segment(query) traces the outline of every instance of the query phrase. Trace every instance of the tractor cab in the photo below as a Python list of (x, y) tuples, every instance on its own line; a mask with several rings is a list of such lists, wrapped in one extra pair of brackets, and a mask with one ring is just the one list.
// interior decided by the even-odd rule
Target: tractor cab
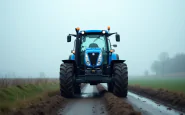
[[(89, 30), (87, 31), (79, 31), (82, 33), (80, 37), (80, 50), (81, 60), (81, 64), (86, 66), (88, 67), (95, 68), (99, 67), (103, 64), (108, 64), (107, 57), (107, 52), (111, 47), (110, 48), (110, 43), (107, 39), (106, 35), (104, 33), (103, 35), (101, 30), (96, 31), (94, 30)], [(104, 31), (102, 32), (108, 33), (107, 31)]]
[[(99, 68), (104, 65), (106, 64), (107, 66), (110, 65), (112, 56), (113, 56), (113, 59), (117, 60), (115, 59), (119, 56), (115, 54), (114, 53), (115, 50), (111, 48), (111, 46), (115, 47), (118, 45), (111, 45), (110, 41), (108, 37), (111, 35), (116, 34), (116, 41), (118, 42), (120, 41), (120, 37), (119, 34), (115, 33), (109, 33), (110, 27), (108, 27), (108, 30), (81, 30), (78, 28), (76, 28), (77, 33), (75, 43), (76, 49), (74, 48), (73, 52), (72, 50), (74, 56), (70, 56), (70, 58), (73, 60), (77, 55), (80, 59), (78, 61), (78, 65), (82, 67), (91, 68)], [(76, 40), (80, 40), (78, 42), (78, 47), (77, 44)], [(75, 53), (79, 52), (78, 53), (78, 54)], [(72, 57), (74, 58), (71, 58)]]

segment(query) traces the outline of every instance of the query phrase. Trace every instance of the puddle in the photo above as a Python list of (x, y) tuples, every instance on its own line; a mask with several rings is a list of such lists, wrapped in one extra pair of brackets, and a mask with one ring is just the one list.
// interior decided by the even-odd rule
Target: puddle
[[(182, 114), (180, 115), (184, 114), (183, 115), (185, 114), (181, 112), (173, 109), (171, 107), (169, 110), (169, 107), (163, 105), (155, 102), (150, 99), (146, 98), (136, 94), (129, 92), (128, 93), (128, 97), (130, 97), (132, 97), (138, 100), (140, 102), (135, 102), (138, 103), (142, 103), (143, 107), (142, 107), (143, 109), (146, 105), (146, 107), (152, 106), (153, 107), (150, 107), (154, 109), (150, 111), (152, 111), (155, 109), (160, 112), (167, 115), (178, 115)], [(130, 101), (132, 100), (129, 100), (129, 98), (128, 99), (128, 101)], [(147, 110), (149, 111), (151, 110)]]

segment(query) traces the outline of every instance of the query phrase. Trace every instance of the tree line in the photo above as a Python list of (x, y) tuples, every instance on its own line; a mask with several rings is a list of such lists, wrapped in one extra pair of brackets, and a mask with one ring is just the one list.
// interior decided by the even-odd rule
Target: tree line
[(151, 66), (151, 70), (157, 74), (155, 75), (161, 75), (174, 73), (178, 73), (185, 72), (185, 54), (183, 53), (179, 53), (177, 54), (173, 57), (169, 57), (169, 54), (167, 52), (164, 52), (160, 53), (158, 60), (154, 61)]

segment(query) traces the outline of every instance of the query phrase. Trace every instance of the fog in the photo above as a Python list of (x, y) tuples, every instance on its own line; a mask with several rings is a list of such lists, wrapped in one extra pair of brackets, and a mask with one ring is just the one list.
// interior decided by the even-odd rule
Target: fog
[(73, 47), (73, 41), (68, 44), (66, 38), (69, 33), (75, 33), (74, 28), (79, 26), (82, 30), (89, 29), (106, 29), (109, 25), (111, 28), (111, 32), (118, 32), (121, 37), (120, 43), (116, 43), (114, 36), (111, 39), (112, 43), (119, 46), (114, 50), (118, 53), (120, 58), (126, 60), (128, 67), (129, 75), (142, 75), (147, 68), (151, 74), (150, 67), (153, 61), (156, 60), (161, 52), (168, 52), (169, 56), (173, 56), (177, 53), (181, 52), (185, 52), (185, 0), (113, 0), (110, 1), (106, 0), (64, 0), (20, 0), (1, 0), (0, 3), (0, 74), (15, 72), (16, 75), (25, 77), (30, 76), (39, 76), (39, 72), (45, 72), (46, 75), (50, 77), (58, 77), (59, 73), (59, 68), (62, 59), (68, 58)]

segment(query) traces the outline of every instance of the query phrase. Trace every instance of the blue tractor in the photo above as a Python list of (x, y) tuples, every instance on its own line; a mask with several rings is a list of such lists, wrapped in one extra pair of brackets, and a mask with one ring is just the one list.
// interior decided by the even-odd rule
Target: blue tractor
[(90, 83), (90, 85), (96, 85), (100, 83), (107, 83), (108, 89), (108, 91), (113, 93), (115, 95), (121, 97), (126, 97), (127, 95), (128, 79), (128, 75), (127, 66), (124, 62), (126, 61), (124, 60), (120, 60), (118, 54), (114, 53), (116, 51), (111, 47), (117, 47), (117, 45), (111, 45), (109, 37), (115, 34), (116, 41), (119, 42), (120, 40), (120, 35), (116, 33), (110, 33), (110, 28), (109, 26), (107, 30), (85, 30), (81, 31), (80, 28), (75, 28), (76, 32), (76, 34), (69, 34), (67, 37), (67, 42), (71, 42), (71, 36), (75, 37), (74, 44), (74, 49), (70, 52), (72, 53), (67, 60), (62, 60), (63, 62), (60, 66), (60, 89), (61, 95), (68, 98), (81, 93), (80, 84), (83, 83)]

